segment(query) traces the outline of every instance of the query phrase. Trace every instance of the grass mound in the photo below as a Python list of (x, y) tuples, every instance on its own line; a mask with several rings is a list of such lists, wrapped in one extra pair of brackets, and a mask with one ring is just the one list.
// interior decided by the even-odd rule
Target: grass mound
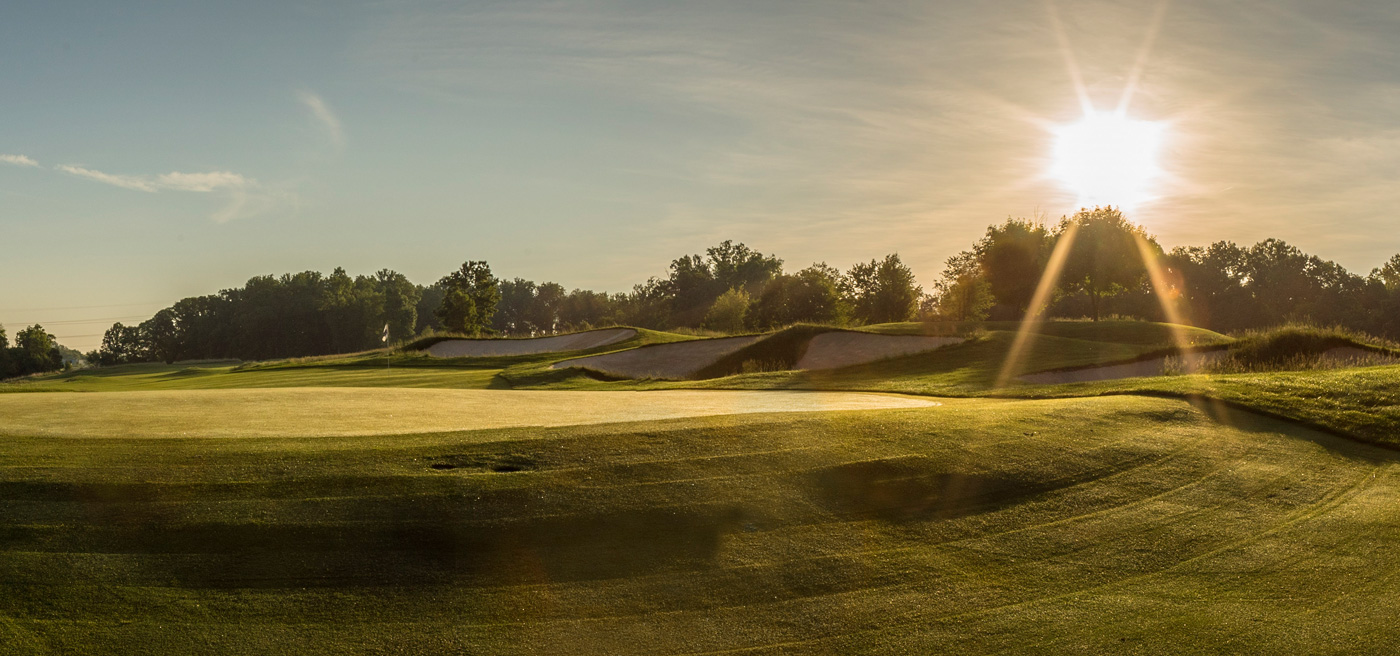
[(1322, 369), (1394, 363), (1400, 356), (1400, 350), (1380, 339), (1361, 333), (1338, 327), (1324, 328), (1308, 325), (1294, 324), (1268, 330), (1247, 332), (1232, 345), (1227, 355), (1209, 364), (1206, 370), (1212, 373), (1241, 373)]
[(692, 378), (703, 380), (747, 373), (793, 370), (805, 351), (810, 340), (817, 335), (839, 329), (825, 326), (798, 324), (769, 335), (754, 343), (720, 358), (712, 364), (701, 369)]

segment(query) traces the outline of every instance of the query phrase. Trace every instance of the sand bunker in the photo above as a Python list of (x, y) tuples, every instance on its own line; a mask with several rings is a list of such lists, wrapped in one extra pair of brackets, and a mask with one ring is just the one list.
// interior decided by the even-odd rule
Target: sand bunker
[[(426, 433), (531, 426), (559, 426), (749, 413), (825, 411), (931, 407), (941, 403), (916, 397), (871, 393), (778, 391), (719, 391), (685, 390), (642, 392), (520, 391), (381, 388), (292, 388), (216, 390), (22, 394), (0, 394), (0, 435), (100, 438), (183, 438), (316, 437)], [(498, 439), (491, 432), (462, 438), (483, 441)]]
[(866, 363), (935, 349), (945, 345), (963, 342), (964, 338), (927, 336), (887, 335), (840, 331), (819, 334), (811, 339), (803, 355), (796, 364), (796, 369), (830, 369)]
[[(1036, 384), (1056, 384), (1110, 380), (1137, 377), (1153, 377), (1167, 374), (1169, 368), (1176, 373), (1196, 373), (1227, 356), (1230, 351), (1222, 349), (1189, 354), (1184, 358), (1180, 356), (1167, 356), (1129, 363), (1114, 364), (1071, 370), (1052, 371), (1021, 375), (1019, 381)], [(1317, 358), (1327, 365), (1339, 367), (1384, 365), (1400, 362), (1400, 358), (1355, 347), (1337, 347), (1323, 351)]]
[(1019, 381), (1036, 384), (1057, 384), (1109, 380), (1138, 377), (1150, 377), (1166, 375), (1169, 364), (1177, 371), (1188, 373), (1194, 372), (1224, 357), (1229, 352), (1225, 350), (1217, 350), (1187, 354), (1187, 356), (1166, 356), (1126, 363), (1105, 365), (1071, 370), (1051, 371), (1023, 375), (1018, 377)]
[(636, 330), (628, 328), (612, 328), (557, 336), (523, 339), (457, 339), (438, 342), (425, 350), (429, 355), (437, 357), (475, 357), (508, 356), (571, 351), (589, 349), (616, 343), (631, 338), (637, 334)]
[(556, 363), (550, 368), (584, 367), (614, 375), (632, 378), (685, 379), (724, 356), (759, 340), (762, 336), (744, 336), (738, 337), (696, 340), (648, 346), (624, 351), (568, 360)]

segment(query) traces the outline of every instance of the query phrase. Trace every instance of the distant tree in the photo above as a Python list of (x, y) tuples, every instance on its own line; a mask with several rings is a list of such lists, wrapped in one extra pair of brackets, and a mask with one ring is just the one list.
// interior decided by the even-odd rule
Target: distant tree
[(738, 333), (743, 331), (745, 324), (745, 318), (751, 303), (750, 295), (741, 289), (729, 289), (718, 297), (706, 314), (703, 326), (708, 329), (729, 333)]
[(377, 271), (374, 277), (383, 298), (383, 323), (388, 325), (391, 339), (400, 340), (412, 337), (417, 331), (418, 307), (421, 293), (419, 287), (411, 282), (403, 274), (387, 269)]
[(916, 283), (913, 273), (900, 259), (897, 254), (891, 254), (882, 259), (854, 265), (844, 279), (844, 292), (851, 306), (855, 318), (866, 323), (880, 323), (906, 321), (914, 317), (922, 290)]
[(498, 281), (492, 274), (489, 265), (483, 261), (467, 261), (457, 270), (438, 282), (445, 290), (443, 301), (436, 313), (445, 329), (470, 334), (477, 334), (490, 331), (491, 321), (501, 297)]
[(1386, 290), (1394, 292), (1400, 292), (1400, 254), (1396, 254), (1389, 259), (1386, 263), (1371, 272), (1370, 277), (1381, 284)]
[(1253, 313), (1254, 302), (1245, 287), (1248, 280), (1245, 264), (1245, 251), (1232, 242), (1220, 241), (1205, 247), (1176, 247), (1164, 259), (1164, 264), (1178, 283), (1177, 289), (1179, 304), (1194, 324), (1219, 330), (1232, 331), (1246, 327), (1252, 322), (1246, 318)]
[(35, 324), (16, 333), (15, 346), (11, 351), (10, 357), (15, 374), (22, 375), (59, 370), (63, 368), (62, 356), (55, 337), (47, 332), (41, 325)]
[(546, 333), (551, 333), (558, 329), (560, 321), (560, 313), (562, 305), (567, 294), (565, 289), (562, 285), (552, 282), (546, 282), (540, 284), (536, 289), (532, 303), (526, 315), (526, 320), (537, 332)]
[(1127, 221), (1119, 209), (1111, 207), (1090, 210), (1082, 210), (1071, 217), (1063, 218), (1056, 231), (1056, 239), (1065, 239), (1074, 227), (1076, 232), (1060, 278), (1060, 288), (1068, 293), (1083, 293), (1090, 302), (1092, 320), (1096, 321), (1100, 319), (1103, 299), (1144, 285), (1147, 277), (1146, 268), (1137, 244), (1138, 239), (1147, 240), (1150, 246), (1160, 251), (1154, 240), (1147, 236), (1142, 228)]
[(575, 289), (560, 299), (557, 314), (560, 328), (571, 330), (589, 329), (610, 323), (615, 323), (617, 310), (615, 302), (609, 294), (587, 290)]
[(672, 301), (666, 281), (653, 277), (642, 283), (634, 285), (630, 293), (615, 295), (611, 298), (616, 308), (617, 323), (648, 328), (659, 329), (672, 326)]
[(15, 368), (9, 350), (9, 341), (4, 327), (0, 325), (0, 379), (6, 378), (15, 375)]
[(445, 289), (439, 282), (426, 286), (416, 286), (419, 296), (416, 306), (416, 319), (414, 334), (422, 334), (431, 330), (443, 330), (443, 325), (435, 312), (442, 305), (442, 301), (445, 295)]
[[(982, 278), (995, 302), (1004, 306), (1015, 319), (1025, 314), (1046, 266), (1052, 241), (1049, 231), (1043, 226), (1029, 221), (1009, 219), (1001, 225), (989, 227), (984, 237), (975, 247), (975, 255), (983, 274)], [(958, 274), (965, 277), (972, 274), (963, 267)]]
[(717, 298), (728, 289), (742, 290), (753, 296), (759, 295), (767, 284), (782, 272), (782, 260), (756, 251), (741, 243), (726, 240), (718, 245), (707, 249), (705, 256), (689, 255), (674, 260), (670, 266), (670, 274), (661, 289), (669, 301), (671, 317), (666, 323), (689, 326), (697, 325)]
[(177, 314), (170, 308), (166, 308), (159, 311), (150, 319), (139, 325), (138, 330), (143, 351), (147, 359), (172, 363), (178, 359), (180, 352), (179, 336), (175, 320)]
[(817, 263), (792, 275), (781, 275), (769, 282), (755, 303), (751, 324), (761, 328), (770, 328), (799, 322), (840, 323), (846, 313), (841, 297), (842, 276), (838, 270), (823, 263)]
[(936, 282), (931, 304), (931, 314), (942, 320), (957, 321), (980, 321), (986, 319), (993, 302), (991, 286), (985, 277), (978, 253), (965, 251), (948, 259), (940, 279)]
[(495, 314), (492, 320), (492, 325), (495, 330), (507, 334), (530, 334), (535, 329), (529, 319), (537, 288), (534, 282), (519, 277), (512, 280), (501, 280), (499, 284), (500, 300)]

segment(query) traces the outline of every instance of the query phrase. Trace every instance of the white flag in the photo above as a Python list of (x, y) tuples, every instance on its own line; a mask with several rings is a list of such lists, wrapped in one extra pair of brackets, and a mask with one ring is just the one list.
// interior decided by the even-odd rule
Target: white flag
[(386, 323), (383, 331), (382, 342), (387, 343), (389, 336), (389, 324)]

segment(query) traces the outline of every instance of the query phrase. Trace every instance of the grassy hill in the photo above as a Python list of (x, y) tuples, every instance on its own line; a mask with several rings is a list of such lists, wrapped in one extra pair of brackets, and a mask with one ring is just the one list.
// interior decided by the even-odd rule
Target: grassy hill
[(387, 436), (188, 439), (7, 437), (0, 441), (1, 565), (8, 593), (0, 597), (0, 640), (10, 653), (266, 654), (271, 653), (705, 653), (744, 649), (760, 653), (1120, 652), (1163, 653), (1386, 651), (1391, 642), (1400, 554), (1400, 521), (1392, 511), (1400, 483), (1395, 453), (1245, 414), (1224, 423), (1180, 400), (1117, 396), (1033, 401), (965, 398), (927, 409), (728, 416), (638, 423)]

